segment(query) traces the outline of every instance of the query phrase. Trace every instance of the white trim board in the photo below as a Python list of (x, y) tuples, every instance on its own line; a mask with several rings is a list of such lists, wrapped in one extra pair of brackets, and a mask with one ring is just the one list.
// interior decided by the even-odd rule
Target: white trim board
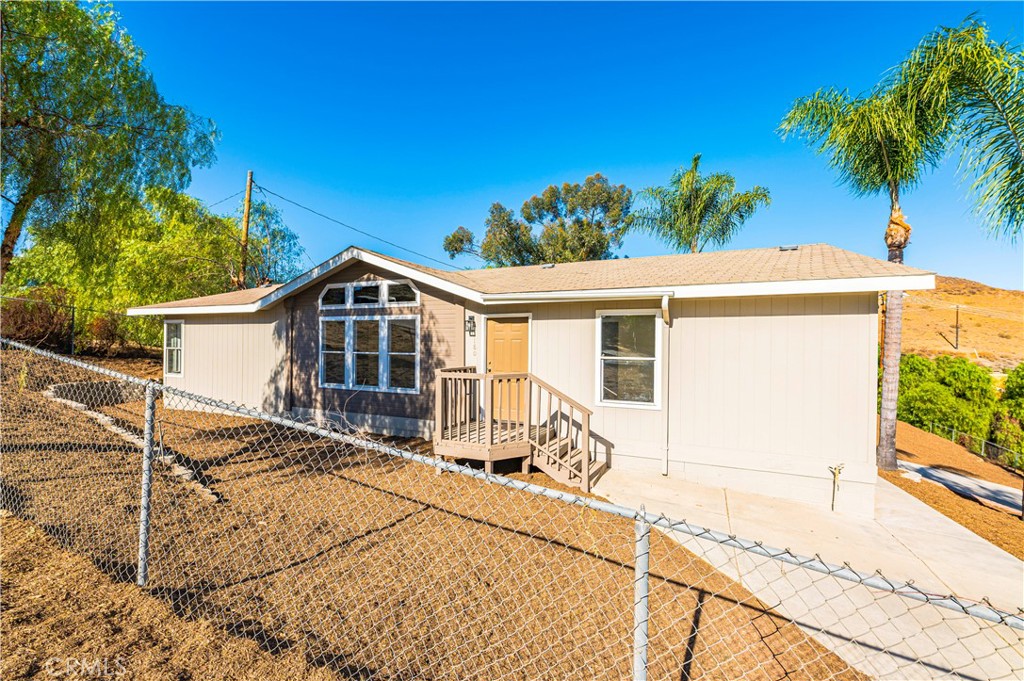
[(805, 280), (719, 283), (676, 286), (645, 287), (489, 294), (480, 292), (355, 247), (351, 247), (258, 300), (247, 304), (178, 306), (135, 308), (127, 309), (128, 316), (219, 314), (241, 314), (259, 311), (355, 261), (361, 261), (396, 274), (402, 278), (421, 283), (483, 305), (513, 304), (518, 303), (617, 300), (634, 300), (669, 297), (679, 299), (871, 292), (894, 290), (930, 290), (935, 288), (935, 274), (920, 274)]

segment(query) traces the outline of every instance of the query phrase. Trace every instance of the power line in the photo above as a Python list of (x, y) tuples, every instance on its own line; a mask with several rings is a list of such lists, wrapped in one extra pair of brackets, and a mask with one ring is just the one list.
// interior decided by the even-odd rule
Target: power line
[(417, 256), (434, 262), (445, 267), (453, 269), (461, 269), (454, 265), (442, 261), (422, 253), (413, 250), (396, 243), (380, 237), (361, 229), (355, 227), (274, 192), (257, 184), (256, 186), (262, 191), (294, 205), (327, 220), (358, 233)]
[(214, 203), (208, 205), (207, 207), (210, 208), (225, 202), (231, 199), (236, 197), (244, 192), (244, 190), (240, 190), (230, 196), (229, 196)]

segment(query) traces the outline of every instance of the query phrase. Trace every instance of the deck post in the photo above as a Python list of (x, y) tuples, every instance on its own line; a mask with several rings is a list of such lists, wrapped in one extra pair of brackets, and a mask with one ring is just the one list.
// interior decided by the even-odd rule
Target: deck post
[(487, 373), (484, 378), (484, 405), (485, 435), (485, 443), (489, 448), (493, 443), (492, 435), (493, 425), (492, 403), (493, 391), (492, 384), (493, 378), (493, 374)]
[(636, 531), (634, 609), (633, 681), (647, 681), (649, 602), (649, 579), (650, 525), (645, 519), (645, 509), (642, 505), (636, 519)]
[(152, 384), (146, 386), (145, 393), (144, 441), (142, 456), (142, 470), (140, 508), (137, 576), (137, 586), (142, 587), (146, 586), (148, 579), (149, 540), (150, 530), (150, 508), (152, 485), (152, 467), (154, 436), (155, 406), (156, 390)]
[(443, 419), (444, 407), (444, 378), (439, 369), (435, 375), (435, 422), (433, 432), (433, 441), (436, 446), (443, 437), (444, 427)]
[(582, 490), (585, 494), (590, 492), (591, 479), (590, 442), (590, 414), (585, 411), (581, 411), (581, 447), (583, 459), (581, 463), (582, 485)]

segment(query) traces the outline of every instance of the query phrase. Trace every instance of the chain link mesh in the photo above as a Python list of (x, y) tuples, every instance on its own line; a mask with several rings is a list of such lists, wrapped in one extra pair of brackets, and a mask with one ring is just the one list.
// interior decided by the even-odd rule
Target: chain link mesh
[[(434, 458), (425, 441), (375, 437), (339, 426), (290, 421), (161, 386), (4, 340), (0, 350), (2, 390), (0, 506), (38, 525), (68, 550), (84, 555), (115, 581), (142, 582), (147, 593), (170, 604), (180, 618), (208, 620), (229, 634), (253, 640), (270, 654), (301, 654), (309, 666), (332, 671), (340, 678), (523, 679), (703, 679), (1022, 678), (1022, 613), (924, 592), (912, 586), (623, 507), (556, 486), (539, 487), (523, 476), (499, 477)], [(139, 549), (148, 386), (153, 395), (152, 463), (146, 548)], [(638, 551), (649, 560), (649, 573), (637, 568)], [(148, 569), (140, 580), (140, 558)]]

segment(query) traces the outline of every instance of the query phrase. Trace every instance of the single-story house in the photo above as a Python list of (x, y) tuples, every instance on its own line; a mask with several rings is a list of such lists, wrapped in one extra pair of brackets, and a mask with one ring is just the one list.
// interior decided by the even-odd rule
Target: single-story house
[(302, 418), (339, 419), (376, 433), (432, 437), (437, 454), (492, 463), (514, 458), (586, 490), (603, 467), (657, 473), (710, 485), (740, 489), (828, 506), (833, 492), (832, 466), (843, 464), (836, 508), (861, 514), (874, 512), (879, 291), (933, 289), (934, 274), (821, 244), (808, 245), (507, 268), (446, 271), (352, 247), (285, 284), (132, 308), (129, 315), (162, 315), (165, 329), (164, 380), (167, 385), (229, 402)]

